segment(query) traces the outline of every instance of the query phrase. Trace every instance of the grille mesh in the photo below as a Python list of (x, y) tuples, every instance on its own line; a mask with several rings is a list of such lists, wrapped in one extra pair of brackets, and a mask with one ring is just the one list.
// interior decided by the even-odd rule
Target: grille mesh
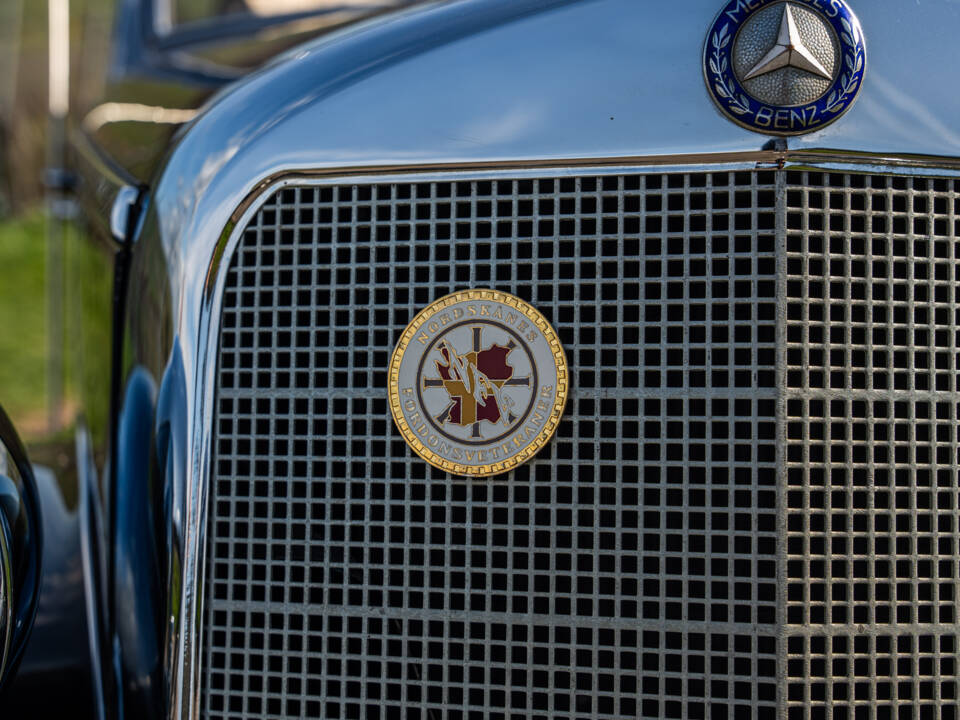
[[(222, 317), (205, 609), (203, 707), (204, 718), (774, 718), (955, 718), (958, 584), (957, 365), (958, 194), (952, 183), (922, 179), (760, 172), (295, 187), (280, 191), (261, 208), (245, 231), (228, 270)], [(531, 301), (556, 326), (572, 369), (571, 399), (556, 437), (534, 461), (501, 478), (468, 481), (448, 476), (414, 458), (388, 418), (385, 370), (394, 342), (414, 314), (439, 296), (469, 287), (493, 287)]]
[(955, 183), (944, 180), (790, 172), (786, 186), (787, 340), (786, 395), (787, 455), (787, 602), (790, 718), (846, 717), (957, 718), (957, 653), (960, 551), (958, 547), (958, 449), (960, 381), (960, 204)]

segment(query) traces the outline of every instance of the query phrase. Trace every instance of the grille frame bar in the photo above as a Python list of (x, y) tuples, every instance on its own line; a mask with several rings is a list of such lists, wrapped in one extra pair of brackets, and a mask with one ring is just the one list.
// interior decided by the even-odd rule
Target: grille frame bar
[(196, 398), (189, 407), (191, 447), (184, 503), (183, 540), (183, 575), (178, 607), (168, 637), (167, 665), (171, 691), (170, 716), (179, 720), (197, 720), (200, 716), (201, 688), (201, 643), (204, 614), (203, 601), (206, 570), (208, 502), (215, 394), (221, 311), (226, 273), (247, 223), (273, 194), (290, 185), (340, 185), (352, 182), (371, 183), (516, 179), (524, 177), (597, 175), (772, 170), (779, 170), (778, 176), (791, 170), (893, 175), (913, 174), (934, 177), (960, 177), (960, 170), (935, 162), (869, 156), (853, 161), (849, 155), (782, 151), (750, 154), (749, 158), (733, 162), (732, 155), (655, 157), (646, 162), (641, 158), (588, 159), (553, 162), (534, 161), (496, 163), (496, 169), (484, 165), (330, 169), (316, 172), (300, 169), (277, 173), (265, 179), (242, 199), (217, 241), (211, 245), (209, 266), (193, 276), (204, 279), (196, 321), (187, 324), (195, 330), (190, 363)]

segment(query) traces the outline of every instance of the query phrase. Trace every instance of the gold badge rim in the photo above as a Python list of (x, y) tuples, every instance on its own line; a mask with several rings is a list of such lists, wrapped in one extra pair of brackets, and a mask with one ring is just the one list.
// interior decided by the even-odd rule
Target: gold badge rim
[[(392, 354), (388, 368), (389, 404), (394, 422), (407, 444), (422, 459), (434, 467), (456, 475), (472, 477), (489, 477), (506, 473), (531, 460), (553, 437), (565, 410), (569, 392), (569, 374), (566, 356), (558, 335), (553, 327), (543, 314), (529, 303), (508, 293), (490, 289), (470, 289), (456, 292), (439, 298), (416, 314), (402, 334)], [(463, 302), (484, 300), (503, 304), (512, 307), (521, 313), (542, 332), (549, 345), (557, 371), (557, 390), (554, 404), (541, 432), (517, 454), (502, 462), (476, 466), (463, 465), (443, 458), (419, 441), (402, 414), (399, 383), (400, 364), (411, 341), (427, 320), (443, 309)]]

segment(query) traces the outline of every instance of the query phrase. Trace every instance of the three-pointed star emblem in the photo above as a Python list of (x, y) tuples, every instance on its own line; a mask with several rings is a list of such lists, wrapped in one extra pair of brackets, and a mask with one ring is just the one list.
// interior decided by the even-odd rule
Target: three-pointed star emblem
[(743, 80), (748, 80), (782, 68), (791, 67), (800, 69), (822, 77), (828, 80), (832, 80), (832, 76), (807, 48), (797, 27), (790, 3), (785, 3), (781, 20), (777, 42), (745, 76)]

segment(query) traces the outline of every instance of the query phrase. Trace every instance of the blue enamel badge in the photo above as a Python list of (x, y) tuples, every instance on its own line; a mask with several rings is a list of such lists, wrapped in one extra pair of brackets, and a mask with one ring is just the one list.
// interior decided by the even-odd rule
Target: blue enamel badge
[(852, 106), (861, 88), (866, 66), (866, 52), (863, 34), (859, 21), (844, 0), (729, 0), (714, 22), (706, 39), (703, 62), (707, 88), (715, 103), (726, 116), (749, 130), (772, 135), (793, 135), (813, 132), (835, 121)]

